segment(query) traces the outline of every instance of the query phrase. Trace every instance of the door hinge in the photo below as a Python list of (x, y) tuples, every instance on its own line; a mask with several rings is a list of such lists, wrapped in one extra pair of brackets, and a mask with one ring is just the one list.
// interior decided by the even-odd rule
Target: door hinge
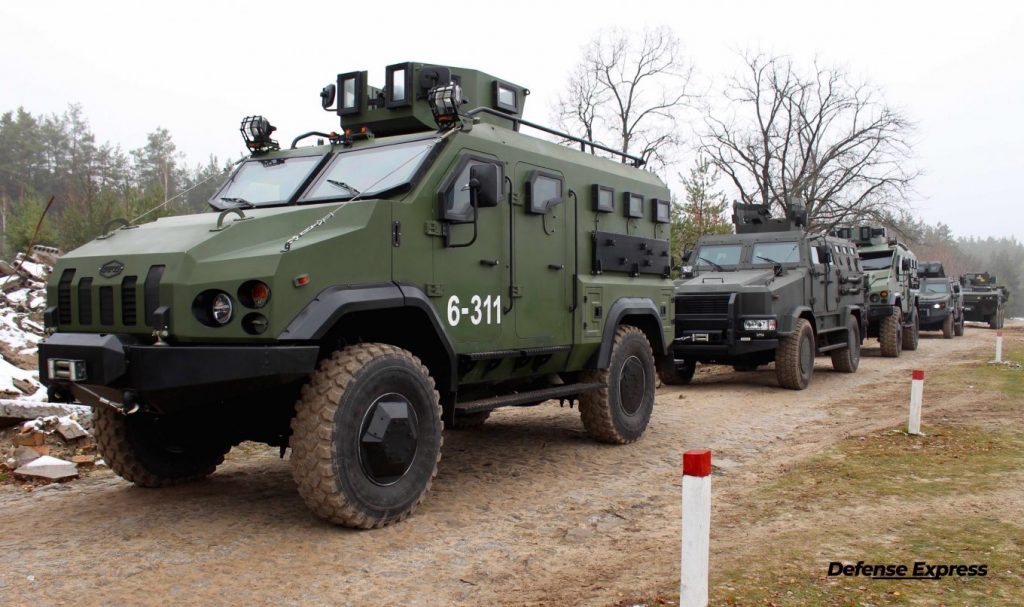
[(392, 243), (394, 247), (401, 247), (401, 222), (396, 220), (397, 221), (393, 221), (392, 232)]
[(425, 222), (424, 227), (426, 235), (435, 236), (443, 236), (443, 228), (440, 222), (434, 220)]
[(444, 284), (439, 284), (429, 283), (425, 285), (427, 297), (440, 297), (444, 295)]
[(510, 287), (511, 297), (518, 298), (523, 296), (523, 288), (517, 285), (513, 285)]

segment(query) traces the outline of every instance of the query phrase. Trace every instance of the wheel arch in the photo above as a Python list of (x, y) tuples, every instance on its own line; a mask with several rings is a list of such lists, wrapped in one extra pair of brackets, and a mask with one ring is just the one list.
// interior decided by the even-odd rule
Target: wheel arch
[(663, 357), (667, 351), (667, 345), (664, 336), (664, 327), (658, 308), (652, 299), (646, 298), (627, 297), (616, 300), (609, 309), (608, 313), (605, 318), (601, 344), (597, 352), (592, 358), (587, 367), (602, 369), (608, 367), (611, 354), (611, 350), (616, 328), (620, 325), (632, 325), (643, 331), (651, 345), (656, 359)]

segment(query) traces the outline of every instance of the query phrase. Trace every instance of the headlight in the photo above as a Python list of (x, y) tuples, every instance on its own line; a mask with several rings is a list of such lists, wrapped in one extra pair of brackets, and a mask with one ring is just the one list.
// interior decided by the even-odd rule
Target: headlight
[(225, 293), (219, 293), (212, 298), (210, 309), (211, 316), (215, 321), (221, 325), (225, 325), (231, 320), (233, 312), (233, 305), (231, 297)]
[(940, 309), (944, 307), (944, 305), (940, 303), (936, 303), (931, 306), (935, 309)]
[(874, 303), (876, 303), (880, 301), (879, 295), (877, 294), (871, 294), (870, 297), (870, 301)]
[(777, 327), (777, 321), (774, 319), (748, 319), (743, 322), (744, 331), (775, 331)]

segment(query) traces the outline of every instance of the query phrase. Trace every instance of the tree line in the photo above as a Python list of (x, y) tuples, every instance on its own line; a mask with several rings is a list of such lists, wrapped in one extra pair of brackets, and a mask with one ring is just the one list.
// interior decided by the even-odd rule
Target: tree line
[(117, 218), (132, 219), (154, 209), (146, 219), (204, 209), (226, 173), (227, 166), (211, 155), (205, 163), (190, 165), (178, 150), (171, 135), (166, 129), (158, 127), (147, 135), (145, 145), (128, 151), (110, 142), (99, 143), (79, 105), (71, 104), (63, 114), (36, 115), (22, 108), (0, 114), (0, 248), (7, 259), (28, 245), (51, 196), (53, 203), (41, 225), (36, 242), (70, 250), (100, 235), (108, 223)]

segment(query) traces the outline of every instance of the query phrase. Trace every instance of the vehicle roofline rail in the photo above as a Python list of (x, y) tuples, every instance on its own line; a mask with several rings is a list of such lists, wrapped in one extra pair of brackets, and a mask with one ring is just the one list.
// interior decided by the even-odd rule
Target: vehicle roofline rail
[(646, 164), (645, 159), (611, 148), (607, 146), (560, 131), (510, 115), (488, 107), (479, 107), (467, 112), (466, 115), (471, 117), (482, 113), (506, 119), (513, 123), (514, 128), (523, 125), (568, 140), (579, 143), (581, 151), (586, 151), (587, 146), (601, 150), (621, 157), (625, 160), (630, 160), (635, 168), (639, 168)]

